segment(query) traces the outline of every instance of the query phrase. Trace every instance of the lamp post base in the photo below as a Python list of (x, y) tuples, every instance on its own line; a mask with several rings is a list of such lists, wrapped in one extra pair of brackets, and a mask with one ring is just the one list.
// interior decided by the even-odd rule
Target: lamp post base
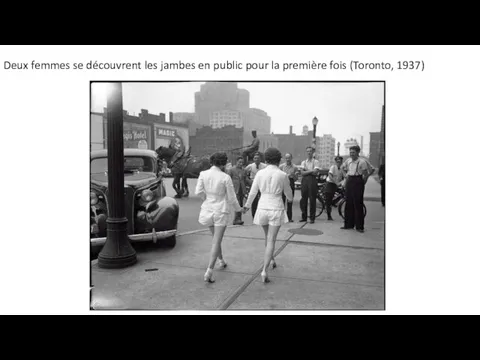
[(107, 238), (104, 246), (98, 256), (98, 266), (101, 268), (115, 269), (116, 268), (124, 268), (133, 265), (137, 262), (137, 258), (135, 250), (133, 248), (127, 235), (127, 218), (117, 219), (108, 218), (107, 221)]

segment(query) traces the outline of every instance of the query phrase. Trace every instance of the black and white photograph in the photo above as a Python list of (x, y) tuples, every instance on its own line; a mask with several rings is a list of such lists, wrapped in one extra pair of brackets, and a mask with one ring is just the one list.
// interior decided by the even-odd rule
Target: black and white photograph
[[(459, 315), (480, 314), (478, 285), (480, 243), (472, 230), (477, 218), (475, 191), (457, 201), (460, 212), (448, 206), (448, 189), (459, 181), (453, 170), (466, 169), (467, 189), (474, 188), (477, 168), (469, 155), (477, 144), (478, 90), (480, 47), (469, 45), (0, 45), (0, 96), (2, 103), (3, 204), (1, 280), (5, 295), (0, 298), (1, 314), (62, 315)], [(89, 196), (89, 217), (85, 205)], [(389, 182), (386, 188), (387, 160)]]
[(213, 82), (92, 82), (90, 86), (90, 218), (91, 310), (238, 310), (261, 311), (304, 310), (385, 310), (385, 81), (337, 82)]

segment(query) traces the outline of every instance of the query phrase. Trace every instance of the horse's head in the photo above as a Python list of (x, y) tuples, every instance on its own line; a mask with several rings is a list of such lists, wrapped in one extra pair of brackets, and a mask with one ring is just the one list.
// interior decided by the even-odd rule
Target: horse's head
[(172, 158), (176, 152), (177, 151), (169, 147), (165, 147), (161, 146), (155, 150), (159, 158), (160, 159), (169, 163)]

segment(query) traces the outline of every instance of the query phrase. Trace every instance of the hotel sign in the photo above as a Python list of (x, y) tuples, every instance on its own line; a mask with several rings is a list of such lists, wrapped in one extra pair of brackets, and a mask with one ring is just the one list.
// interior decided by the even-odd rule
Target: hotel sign
[(147, 130), (124, 130), (124, 135), (123, 133), (124, 141), (130, 141), (147, 140), (148, 138)]

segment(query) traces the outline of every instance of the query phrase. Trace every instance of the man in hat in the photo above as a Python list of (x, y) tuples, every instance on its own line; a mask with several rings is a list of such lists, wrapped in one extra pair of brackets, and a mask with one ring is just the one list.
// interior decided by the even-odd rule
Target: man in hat
[(256, 129), (252, 131), (253, 140), (250, 146), (249, 145), (243, 153), (242, 156), (245, 160), (246, 165), (247, 164), (249, 160), (249, 158), (253, 158), (256, 152), (258, 152), (260, 144), (260, 140), (257, 137)]

